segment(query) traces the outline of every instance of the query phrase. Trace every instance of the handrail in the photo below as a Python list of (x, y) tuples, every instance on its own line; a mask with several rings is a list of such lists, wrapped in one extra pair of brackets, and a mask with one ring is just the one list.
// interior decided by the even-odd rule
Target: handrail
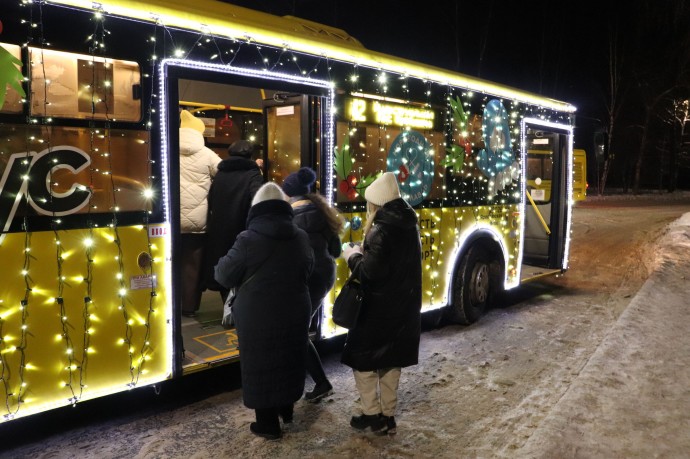
[(551, 232), (542, 215), (534, 201), (531, 196), (530, 192), (527, 189), (526, 194), (537, 215), (545, 230), (547, 235), (551, 235)]
[(262, 109), (258, 109), (243, 107), (232, 106), (220, 104), (213, 104), (192, 102), (184, 101), (180, 101), (178, 105), (182, 105), (190, 107), (197, 107), (192, 110), (189, 110), (193, 113), (198, 111), (211, 110), (230, 110), (247, 112), (258, 113), (262, 113)]

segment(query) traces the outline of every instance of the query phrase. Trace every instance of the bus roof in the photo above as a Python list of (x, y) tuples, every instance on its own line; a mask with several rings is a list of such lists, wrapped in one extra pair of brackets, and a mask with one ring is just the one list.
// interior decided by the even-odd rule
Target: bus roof
[(385, 70), (522, 102), (537, 105), (564, 112), (573, 113), (576, 109), (573, 105), (488, 81), (439, 68), (369, 50), (343, 30), (292, 16), (281, 17), (213, 0), (149, 0), (145, 2), (130, 0), (48, 0), (49, 3), (60, 4), (163, 24), (169, 27), (175, 27), (213, 35), (243, 40), (250, 39), (258, 43), (318, 55), (363, 66)]

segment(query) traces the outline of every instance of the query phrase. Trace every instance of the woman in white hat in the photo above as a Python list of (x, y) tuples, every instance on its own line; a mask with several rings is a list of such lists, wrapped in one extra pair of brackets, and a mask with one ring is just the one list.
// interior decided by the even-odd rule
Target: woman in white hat
[(363, 305), (357, 324), (348, 333), (341, 361), (353, 369), (356, 386), (360, 396), (362, 414), (351, 418), (350, 425), (359, 430), (371, 429), (376, 432), (392, 434), (396, 432), (395, 412), (397, 405), (397, 392), (401, 368), (417, 364), (421, 329), (422, 272), (421, 259), (421, 245), (416, 213), (405, 200), (401, 198), (395, 174), (387, 171), (374, 181), (365, 191), (364, 196), (367, 202), (367, 220), (363, 244), (346, 247), (342, 253), (353, 275), (359, 278), (363, 292)]
[(269, 439), (277, 439), (282, 436), (279, 417), (286, 423), (292, 422), (294, 403), (303, 395), (305, 380), (305, 365), (311, 307), (308, 283), (314, 264), (314, 258), (308, 235), (293, 223), (293, 211), (280, 187), (271, 181), (263, 185), (254, 196), (247, 220), (247, 229), (240, 233), (228, 253), (219, 260), (215, 268), (215, 280), (226, 289), (235, 288), (236, 293), (233, 302), (233, 316), (237, 330), (244, 405), (256, 411), (256, 422), (250, 424), (251, 433)]

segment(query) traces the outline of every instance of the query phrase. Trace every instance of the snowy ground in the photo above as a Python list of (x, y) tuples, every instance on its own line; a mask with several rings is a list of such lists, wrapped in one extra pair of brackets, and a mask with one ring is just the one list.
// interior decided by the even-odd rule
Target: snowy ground
[[(31, 431), (39, 422), (0, 426), (2, 457), (61, 458), (143, 458), (232, 457), (275, 458), (389, 457), (393, 458), (524, 457), (686, 457), (690, 447), (690, 335), (684, 330), (688, 320), (690, 261), (690, 213), (690, 197), (686, 193), (661, 198), (656, 195), (633, 199), (593, 198), (575, 208), (570, 271), (564, 276), (521, 287), (504, 307), (494, 310), (470, 327), (448, 325), (423, 333), (419, 365), (402, 371), (398, 412), (398, 434), (389, 438), (355, 432), (348, 423), (357, 396), (350, 370), (338, 363), (339, 353), (330, 353), (323, 360), (337, 393), (317, 405), (297, 403), (294, 423), (286, 427), (284, 439), (272, 443), (253, 436), (248, 428), (254, 414), (242, 405), (240, 390), (213, 391), (214, 382), (206, 378), (207, 391), (202, 387), (174, 402), (148, 402), (111, 413), (99, 413), (79, 425), (78, 414), (40, 418), (64, 424)], [(128, 404), (126, 395), (119, 403)]]

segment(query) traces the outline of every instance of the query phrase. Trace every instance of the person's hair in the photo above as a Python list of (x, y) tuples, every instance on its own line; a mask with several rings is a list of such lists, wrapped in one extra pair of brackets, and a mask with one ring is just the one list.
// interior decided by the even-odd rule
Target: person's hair
[(319, 193), (309, 193), (304, 196), (308, 199), (325, 215), (327, 223), (331, 231), (336, 235), (340, 235), (344, 225), (343, 219), (340, 215), (337, 210), (330, 206), (326, 200)]
[(374, 222), (376, 214), (381, 207), (374, 204), (368, 201), (367, 202), (367, 209), (366, 222), (363, 231), (364, 235), (366, 236), (371, 228)]

